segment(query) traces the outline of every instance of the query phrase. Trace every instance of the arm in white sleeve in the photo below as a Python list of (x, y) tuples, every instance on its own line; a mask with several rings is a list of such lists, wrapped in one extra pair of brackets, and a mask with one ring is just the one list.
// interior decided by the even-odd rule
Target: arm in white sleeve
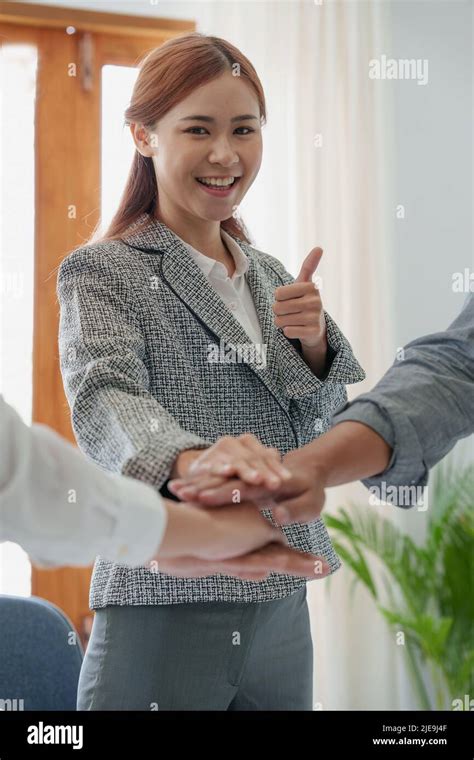
[(26, 426), (17, 413), (0, 397), (0, 541), (12, 541), (20, 544), (37, 564), (48, 567), (67, 565), (90, 565), (98, 554), (111, 561), (133, 566), (143, 564), (151, 559), (157, 552), (166, 528), (167, 514), (160, 496), (153, 487), (134, 479), (104, 472), (87, 460), (75, 447), (44, 425)]

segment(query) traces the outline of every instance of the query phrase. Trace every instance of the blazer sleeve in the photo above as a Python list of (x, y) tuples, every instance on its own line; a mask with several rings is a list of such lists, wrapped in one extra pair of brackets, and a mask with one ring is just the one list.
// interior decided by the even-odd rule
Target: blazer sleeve
[(207, 448), (211, 443), (182, 428), (168, 411), (150, 394), (148, 372), (144, 363), (145, 351), (144, 339), (138, 324), (136, 302), (131, 286), (109, 252), (91, 248), (74, 250), (62, 263), (58, 273), (57, 290), (60, 308), (59, 346), (60, 364), (65, 391), (71, 409), (73, 429), (80, 449), (103, 468), (136, 478), (161, 488), (169, 478), (173, 463), (182, 450)]

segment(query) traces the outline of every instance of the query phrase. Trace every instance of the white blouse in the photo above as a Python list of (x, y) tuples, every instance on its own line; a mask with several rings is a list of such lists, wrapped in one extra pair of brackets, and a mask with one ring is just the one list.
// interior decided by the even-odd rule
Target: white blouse
[(231, 278), (224, 264), (202, 253), (183, 240), (182, 241), (197, 264), (221, 299), (232, 312), (234, 316), (241, 325), (249, 337), (250, 341), (258, 347), (262, 345), (263, 339), (260, 323), (251, 292), (245, 276), (249, 265), (247, 258), (238, 244), (227, 232), (221, 229), (221, 236), (234, 260), (236, 269)]

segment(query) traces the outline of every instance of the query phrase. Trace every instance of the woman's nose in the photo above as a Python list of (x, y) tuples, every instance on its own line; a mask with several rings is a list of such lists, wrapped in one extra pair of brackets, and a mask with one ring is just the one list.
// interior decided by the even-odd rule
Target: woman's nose
[(227, 139), (223, 137), (223, 139), (216, 141), (212, 147), (209, 158), (210, 162), (217, 162), (225, 166), (230, 166), (238, 162), (239, 158)]

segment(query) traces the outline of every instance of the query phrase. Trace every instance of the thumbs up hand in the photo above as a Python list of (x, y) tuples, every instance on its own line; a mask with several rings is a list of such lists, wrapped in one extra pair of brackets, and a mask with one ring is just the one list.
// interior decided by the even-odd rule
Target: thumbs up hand
[(319, 264), (323, 254), (323, 250), (319, 247), (315, 247), (310, 252), (303, 262), (299, 273), (295, 281), (296, 282), (312, 282), (312, 277), (316, 270)]
[(275, 325), (281, 328), (286, 337), (299, 339), (302, 345), (304, 354), (305, 349), (315, 349), (324, 350), (325, 356), (327, 346), (326, 337), (326, 325), (321, 297), (319, 291), (311, 279), (316, 270), (324, 251), (319, 247), (314, 247), (303, 262), (299, 273), (295, 281), (288, 285), (278, 287), (275, 291), (275, 301), (272, 307), (275, 315)]

